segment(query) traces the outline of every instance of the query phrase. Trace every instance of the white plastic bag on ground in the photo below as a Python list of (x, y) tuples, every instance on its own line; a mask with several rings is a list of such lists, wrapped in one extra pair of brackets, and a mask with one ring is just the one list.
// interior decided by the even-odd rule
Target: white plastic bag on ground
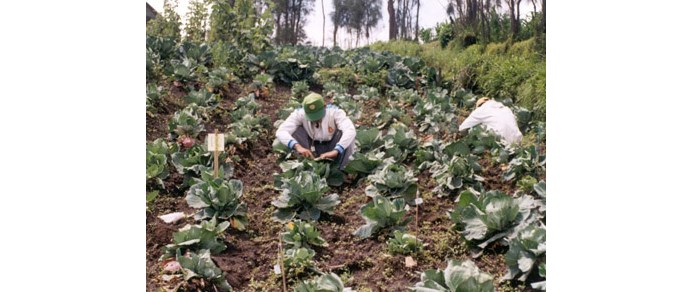
[(158, 217), (166, 223), (173, 223), (182, 219), (186, 217), (186, 215), (182, 212), (175, 212), (173, 213), (162, 215)]

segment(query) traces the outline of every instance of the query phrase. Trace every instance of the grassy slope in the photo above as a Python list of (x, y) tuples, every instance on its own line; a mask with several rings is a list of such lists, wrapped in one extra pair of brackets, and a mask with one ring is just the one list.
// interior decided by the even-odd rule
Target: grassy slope
[(381, 51), (386, 50), (402, 55), (415, 56), (423, 59), (428, 66), (438, 68), (442, 73), (443, 78), (451, 81), (455, 87), (470, 88), (477, 92), (500, 100), (510, 98), (515, 102), (524, 107), (535, 110), (537, 119), (545, 121), (546, 105), (546, 68), (545, 57), (534, 53), (532, 39), (510, 45), (503, 43), (494, 43), (486, 45), (473, 45), (463, 49), (451, 45), (445, 49), (441, 48), (439, 42), (420, 44), (406, 41), (378, 42), (372, 45), (372, 49)]

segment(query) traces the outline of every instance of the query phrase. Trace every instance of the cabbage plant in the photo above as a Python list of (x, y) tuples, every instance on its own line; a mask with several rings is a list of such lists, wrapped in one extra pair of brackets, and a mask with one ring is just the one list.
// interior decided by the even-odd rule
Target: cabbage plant
[(356, 134), (356, 144), (360, 152), (365, 153), (378, 149), (385, 144), (384, 143), (381, 132), (378, 128), (374, 128), (363, 129), (359, 129)]
[(184, 276), (184, 280), (188, 281), (194, 278), (199, 278), (209, 282), (214, 286), (214, 291), (232, 291), (232, 287), (228, 283), (222, 270), (215, 265), (211, 258), (209, 250), (202, 250), (196, 253), (190, 253), (183, 256), (180, 252), (176, 256), (176, 261), (180, 264)]
[(185, 253), (187, 251), (191, 251), (208, 250), (212, 253), (217, 254), (225, 250), (226, 246), (222, 241), (218, 241), (218, 238), (222, 236), (225, 230), (229, 227), (230, 223), (226, 221), (217, 224), (216, 217), (209, 221), (203, 221), (198, 225), (187, 225), (183, 227), (177, 232), (173, 233), (173, 243), (166, 245), (161, 259), (165, 259), (173, 257), (179, 252)]
[(197, 107), (193, 105), (190, 105), (185, 108), (181, 110), (176, 112), (171, 118), (168, 125), (169, 129), (172, 139), (175, 139), (179, 136), (187, 136), (196, 139), (200, 132), (204, 130), (201, 117), (197, 113)]
[(205, 90), (201, 90), (197, 91), (193, 90), (184, 97), (185, 102), (188, 104), (195, 104), (201, 107), (214, 107), (218, 105), (220, 98), (218, 95), (209, 92)]
[(411, 154), (415, 152), (418, 146), (418, 141), (414, 132), (405, 125), (401, 123), (396, 123), (389, 128), (388, 133), (384, 137), (385, 144), (384, 145), (385, 152), (388, 157), (393, 157), (398, 162), (402, 162)]
[(315, 279), (303, 281), (295, 288), (294, 292), (348, 292), (353, 291), (348, 287), (344, 287), (344, 285), (340, 278), (334, 273), (328, 273), (330, 274), (325, 274)]
[(509, 163), (509, 167), (502, 176), (505, 181), (512, 181), (523, 176), (528, 175), (537, 177), (545, 171), (545, 155), (540, 155), (534, 144), (525, 148), (520, 148), (513, 159)]
[(384, 164), (394, 163), (393, 158), (384, 158), (385, 154), (386, 153), (380, 152), (371, 151), (364, 154), (360, 152), (355, 152), (344, 169), (346, 173), (362, 175), (368, 175), (373, 173), (379, 167)]
[(412, 170), (407, 169), (404, 165), (393, 163), (387, 165), (379, 171), (369, 176), (368, 178), (371, 184), (366, 187), (365, 191), (366, 195), (373, 197), (378, 195), (393, 198), (403, 198), (409, 203), (414, 200), (418, 189), (417, 179)]
[(387, 251), (391, 254), (397, 254), (408, 255), (417, 253), (421, 251), (424, 245), (422, 241), (419, 240), (414, 236), (410, 234), (395, 230), (392, 237), (387, 241)]
[(444, 270), (434, 269), (427, 270), (421, 274), (421, 281), (412, 286), (410, 291), (423, 292), (450, 292), (473, 291), (483, 292), (490, 291), (494, 291), (493, 278), (490, 274), (482, 272), (470, 259), (463, 262), (457, 260), (451, 259)]
[(473, 187), (477, 189), (481, 187), (478, 182), (485, 180), (478, 175), (481, 171), (481, 166), (477, 163), (478, 158), (474, 155), (461, 156), (455, 156), (449, 159), (434, 162), (431, 168), (431, 174), (437, 183), (435, 190), (440, 196), (460, 189), (465, 186), (469, 187)]
[(545, 263), (546, 243), (546, 230), (544, 226), (536, 224), (528, 224), (522, 230), (518, 231), (517, 236), (513, 237), (509, 242), (509, 250), (505, 255), (505, 262), (507, 266), (507, 272), (503, 279), (509, 280), (512, 279), (517, 279), (521, 281), (525, 281), (531, 272), (541, 263)]
[(285, 250), (283, 258), (283, 263), (285, 272), (288, 277), (295, 278), (308, 274), (315, 272), (316, 268), (313, 260), (315, 253), (315, 251), (309, 248), (296, 248), (294, 249), (289, 249)]
[(162, 139), (160, 138), (146, 145), (146, 176), (147, 180), (154, 179), (163, 187), (163, 179), (167, 178), (169, 174), (167, 156), (172, 146), (167, 143)]
[(329, 186), (341, 186), (344, 181), (344, 174), (338, 169), (338, 165), (334, 162), (324, 161), (316, 161), (312, 159), (305, 159), (299, 156), (299, 160), (290, 160), (280, 163), (280, 167), (282, 170), (282, 174), (274, 174), (274, 183), (275, 187), (280, 188), (282, 184), (283, 179), (294, 177), (299, 173), (303, 171), (310, 171), (325, 179)]
[(324, 194), (330, 189), (327, 185), (326, 180), (313, 172), (307, 171), (301, 171), (294, 176), (283, 179), (281, 187), (282, 191), (281, 195), (276, 199), (272, 201), (272, 205), (278, 208), (274, 214), (274, 218), (282, 221), (290, 220), (296, 217), (305, 220), (317, 221), (320, 217), (321, 213), (333, 214), (334, 207), (340, 203), (339, 196), (335, 193), (328, 195)]
[(457, 206), (449, 215), (454, 223), (454, 228), (461, 231), (461, 233), (465, 239), (474, 243), (481, 249), (485, 248), (488, 244), (493, 242), (510, 234), (513, 228), (528, 219), (529, 214), (531, 214), (530, 209), (534, 207), (532, 200), (525, 197), (515, 199), (499, 191), (491, 191), (480, 193), (478, 197), (471, 190), (465, 190), (459, 196)]
[(286, 231), (281, 234), (283, 243), (293, 246), (291, 248), (297, 248), (304, 247), (309, 248), (309, 245), (325, 247), (329, 245), (327, 243), (320, 235), (320, 233), (316, 226), (308, 222), (305, 222), (298, 220), (287, 223), (286, 226)]
[(309, 86), (306, 80), (303, 80), (295, 82), (292, 83), (291, 94), (292, 98), (293, 98), (299, 102), (302, 102), (303, 98), (309, 93)]
[(191, 208), (201, 209), (195, 215), (195, 220), (201, 220), (207, 218), (217, 217), (221, 219), (230, 220), (233, 227), (239, 230), (244, 230), (248, 222), (247, 215), (247, 205), (241, 200), (243, 189), (243, 185), (242, 181), (236, 179), (228, 180), (221, 178), (211, 178), (192, 185), (186, 196), (186, 201)]
[(371, 202), (361, 207), (360, 211), (361, 215), (365, 220), (366, 224), (358, 228), (353, 234), (360, 237), (365, 238), (371, 237), (374, 234), (386, 229), (389, 230), (405, 230), (406, 225), (413, 219), (410, 217), (405, 217), (406, 214), (405, 203), (403, 199), (394, 199), (393, 201), (385, 197), (379, 196), (373, 197)]

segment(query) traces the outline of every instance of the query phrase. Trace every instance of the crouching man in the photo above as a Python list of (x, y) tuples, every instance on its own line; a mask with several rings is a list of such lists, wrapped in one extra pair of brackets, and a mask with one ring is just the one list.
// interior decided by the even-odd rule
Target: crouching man
[(326, 105), (322, 96), (316, 93), (311, 93), (305, 97), (301, 108), (294, 111), (277, 129), (276, 136), (282, 143), (290, 148), (297, 154), (305, 157), (335, 160), (339, 164), (339, 169), (343, 170), (349, 160), (354, 148), (356, 134), (355, 127), (344, 111), (331, 104)]

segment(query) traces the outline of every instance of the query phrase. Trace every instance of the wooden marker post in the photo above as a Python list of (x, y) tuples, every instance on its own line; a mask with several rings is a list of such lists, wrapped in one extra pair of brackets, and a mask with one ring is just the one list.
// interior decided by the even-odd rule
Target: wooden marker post
[(213, 164), (214, 170), (214, 177), (218, 179), (219, 173), (219, 161), (218, 163), (220, 151), (223, 151), (225, 142), (224, 139), (224, 134), (219, 134), (216, 128), (214, 134), (207, 135), (207, 146), (209, 152), (213, 152), (214, 160)]
[(283, 288), (283, 292), (287, 292), (286, 279), (286, 275), (285, 268), (283, 262), (284, 255), (282, 247), (282, 240), (281, 233), (279, 233), (279, 260), (280, 268), (282, 276)]

